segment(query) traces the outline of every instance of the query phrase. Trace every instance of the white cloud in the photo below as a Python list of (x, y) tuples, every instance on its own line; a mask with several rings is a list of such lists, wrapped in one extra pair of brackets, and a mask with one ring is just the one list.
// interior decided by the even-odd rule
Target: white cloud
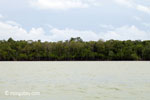
[(47, 38), (45, 34), (44, 35), (44, 30), (41, 28), (32, 28), (28, 33), (26, 30), (19, 26), (10, 24), (11, 23), (5, 22), (0, 22), (0, 40), (7, 39), (11, 37), (16, 40), (36, 40), (41, 39), (45, 41), (46, 39), (47, 41)]
[(105, 33), (100, 32), (98, 33), (88, 30), (90, 31), (80, 30), (70, 29), (68, 28), (64, 29), (60, 29), (52, 27), (51, 26), (50, 30), (47, 35), (43, 28), (39, 27), (40, 28), (33, 28), (29, 31), (26, 30), (19, 25), (19, 27), (16, 23), (16, 25), (12, 25), (12, 23), (4, 22), (0, 21), (0, 40), (1, 40), (5, 39), (6, 40), (11, 37), (16, 40), (33, 40), (50, 41), (54, 41), (67, 40), (71, 38), (72, 37), (81, 37), (84, 41), (88, 41), (92, 40), (96, 41), (100, 39), (109, 40), (109, 39), (126, 40), (146, 40), (150, 39), (150, 32), (144, 31), (139, 29), (135, 26), (124, 26), (112, 29), (111, 28), (110, 30), (108, 26), (108, 32), (107, 30)]
[(146, 40), (150, 39), (150, 32), (147, 32), (139, 29), (135, 26), (133, 25), (131, 26), (125, 26), (117, 28), (112, 31), (108, 31), (104, 36), (104, 39), (110, 40), (109, 39), (124, 40)]
[(98, 0), (30, 0), (30, 4), (35, 7), (42, 9), (53, 9), (60, 10), (64, 10), (72, 8), (87, 8), (91, 6), (95, 6), (99, 5), (99, 4)]
[(150, 14), (150, 7), (149, 7), (142, 5), (137, 5), (137, 10)]
[[(150, 32), (147, 32), (139, 29), (135, 26), (134, 25), (130, 26), (124, 26), (116, 28), (115, 29), (112, 25), (113, 28), (114, 29), (110, 29), (108, 26), (108, 31), (102, 33), (102, 32), (97, 33), (92, 31), (86, 31), (70, 29), (69, 28), (63, 29), (54, 28), (54, 27), (50, 29), (50, 31), (51, 35), (47, 36), (51, 39), (50, 40), (56, 41), (63, 40), (67, 40), (71, 38), (72, 37), (81, 37), (84, 41), (88, 41), (92, 40), (96, 41), (100, 39), (109, 40), (109, 39), (124, 40), (149, 40), (150, 38)], [(111, 26), (111, 25), (107, 25), (110, 26)]]
[(150, 28), (150, 23), (143, 23), (141, 24), (148, 28)]
[(22, 26), (19, 24), (14, 21), (6, 21), (6, 23), (14, 26)]
[(129, 7), (133, 7), (133, 3), (134, 5), (133, 0), (114, 0), (115, 2), (121, 5), (123, 5)]
[(81, 37), (83, 40), (88, 41), (93, 40), (97, 40), (101, 37), (97, 36), (99, 35), (92, 31), (83, 31), (71, 29), (65, 28), (67, 29), (63, 29), (61, 30), (56, 28), (52, 28), (54, 29), (50, 30), (50, 34), (51, 33), (53, 34), (51, 36), (52, 40), (58, 41), (56, 40), (67, 40), (71, 38), (72, 37)]
[[(150, 14), (150, 7), (144, 5), (137, 2), (137, 0), (111, 0), (113, 1), (107, 0), (29, 0), (31, 6), (41, 9), (48, 10), (46, 9), (51, 10), (65, 10), (75, 8), (86, 8), (94, 6), (106, 5), (106, 7), (109, 2), (114, 2), (119, 5), (134, 9), (136, 9), (138, 11), (144, 12)], [(145, 2), (147, 2), (146, 0)]]
[[(133, 8), (139, 11), (144, 12), (150, 14), (150, 7), (137, 3), (137, 1), (135, 0), (114, 0), (117, 4), (126, 6), (127, 7)], [(147, 2), (146, 0), (145, 2)]]
[(91, 31), (82, 31), (71, 29), (65, 28), (67, 29), (59, 29), (52, 27), (51, 27), (49, 32), (48, 33), (50, 34), (46, 34), (46, 33), (43, 28), (33, 28), (29, 31), (27, 31), (18, 24), (15, 23), (17, 22), (12, 21), (8, 21), (4, 22), (0, 21), (0, 40), (6, 39), (4, 40), (6, 40), (11, 37), (16, 40), (34, 40), (51, 41), (67, 40), (70, 39), (72, 37), (80, 37), (87, 41), (90, 40), (98, 40), (97, 34)]

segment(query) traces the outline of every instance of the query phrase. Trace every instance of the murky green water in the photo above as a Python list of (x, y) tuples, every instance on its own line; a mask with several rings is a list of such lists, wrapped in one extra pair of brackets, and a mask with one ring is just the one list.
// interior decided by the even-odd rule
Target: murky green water
[[(150, 62), (0, 62), (0, 100), (150, 100)], [(31, 93), (39, 91), (40, 95), (23, 95), (21, 96), (9, 94), (13, 92), (21, 93), (26, 92)]]

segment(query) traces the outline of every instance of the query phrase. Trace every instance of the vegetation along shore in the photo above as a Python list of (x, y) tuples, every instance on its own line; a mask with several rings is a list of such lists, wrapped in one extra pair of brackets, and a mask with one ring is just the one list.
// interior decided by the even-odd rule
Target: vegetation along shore
[(84, 41), (79, 37), (75, 38), (71, 38), (70, 40), (54, 42), (41, 42), (40, 40), (36, 41), (31, 41), (33, 40), (28, 41), (22, 40), (16, 41), (11, 38), (7, 40), (0, 40), (0, 61), (107, 61), (111, 60), (114, 61), (133, 60), (150, 60), (150, 40), (144, 41), (137, 40), (133, 41), (129, 40), (125, 41), (114, 40), (102, 41), (104, 40), (94, 41), (90, 41), (88, 42)]

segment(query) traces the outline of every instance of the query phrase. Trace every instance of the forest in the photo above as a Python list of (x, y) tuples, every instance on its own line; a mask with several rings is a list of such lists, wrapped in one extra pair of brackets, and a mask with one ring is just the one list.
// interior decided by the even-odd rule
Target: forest
[(50, 42), (44, 41), (46, 42), (41, 42), (40, 40), (36, 41), (28, 40), (29, 41), (22, 40), (16, 41), (11, 38), (7, 40), (0, 40), (0, 61), (130, 61), (128, 60), (135, 61), (146, 61), (150, 60), (150, 40), (140, 41), (142, 40), (137, 40), (133, 41), (129, 40), (123, 41), (115, 40), (111, 40), (103, 41), (105, 40), (91, 41), (84, 41), (79, 37), (75, 37), (77, 38), (71, 38), (70, 40), (54, 42)]

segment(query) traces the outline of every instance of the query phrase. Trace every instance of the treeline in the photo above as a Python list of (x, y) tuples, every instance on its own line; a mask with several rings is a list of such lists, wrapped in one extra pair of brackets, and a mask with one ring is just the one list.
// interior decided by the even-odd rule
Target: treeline
[(142, 41), (138, 40), (134, 41), (129, 40), (125, 41), (112, 40), (104, 41), (102, 40), (85, 42), (79, 37), (75, 38), (71, 38), (70, 40), (55, 42), (49, 42), (33, 41), (26, 41), (22, 40), (18, 41), (14, 41), (11, 37), (7, 41), (3, 40), (0, 40), (0, 61), (75, 61), (73, 60), (80, 61), (84, 61), (86, 60), (91, 61), (95, 60), (99, 61), (118, 60), (150, 60), (150, 41)]

